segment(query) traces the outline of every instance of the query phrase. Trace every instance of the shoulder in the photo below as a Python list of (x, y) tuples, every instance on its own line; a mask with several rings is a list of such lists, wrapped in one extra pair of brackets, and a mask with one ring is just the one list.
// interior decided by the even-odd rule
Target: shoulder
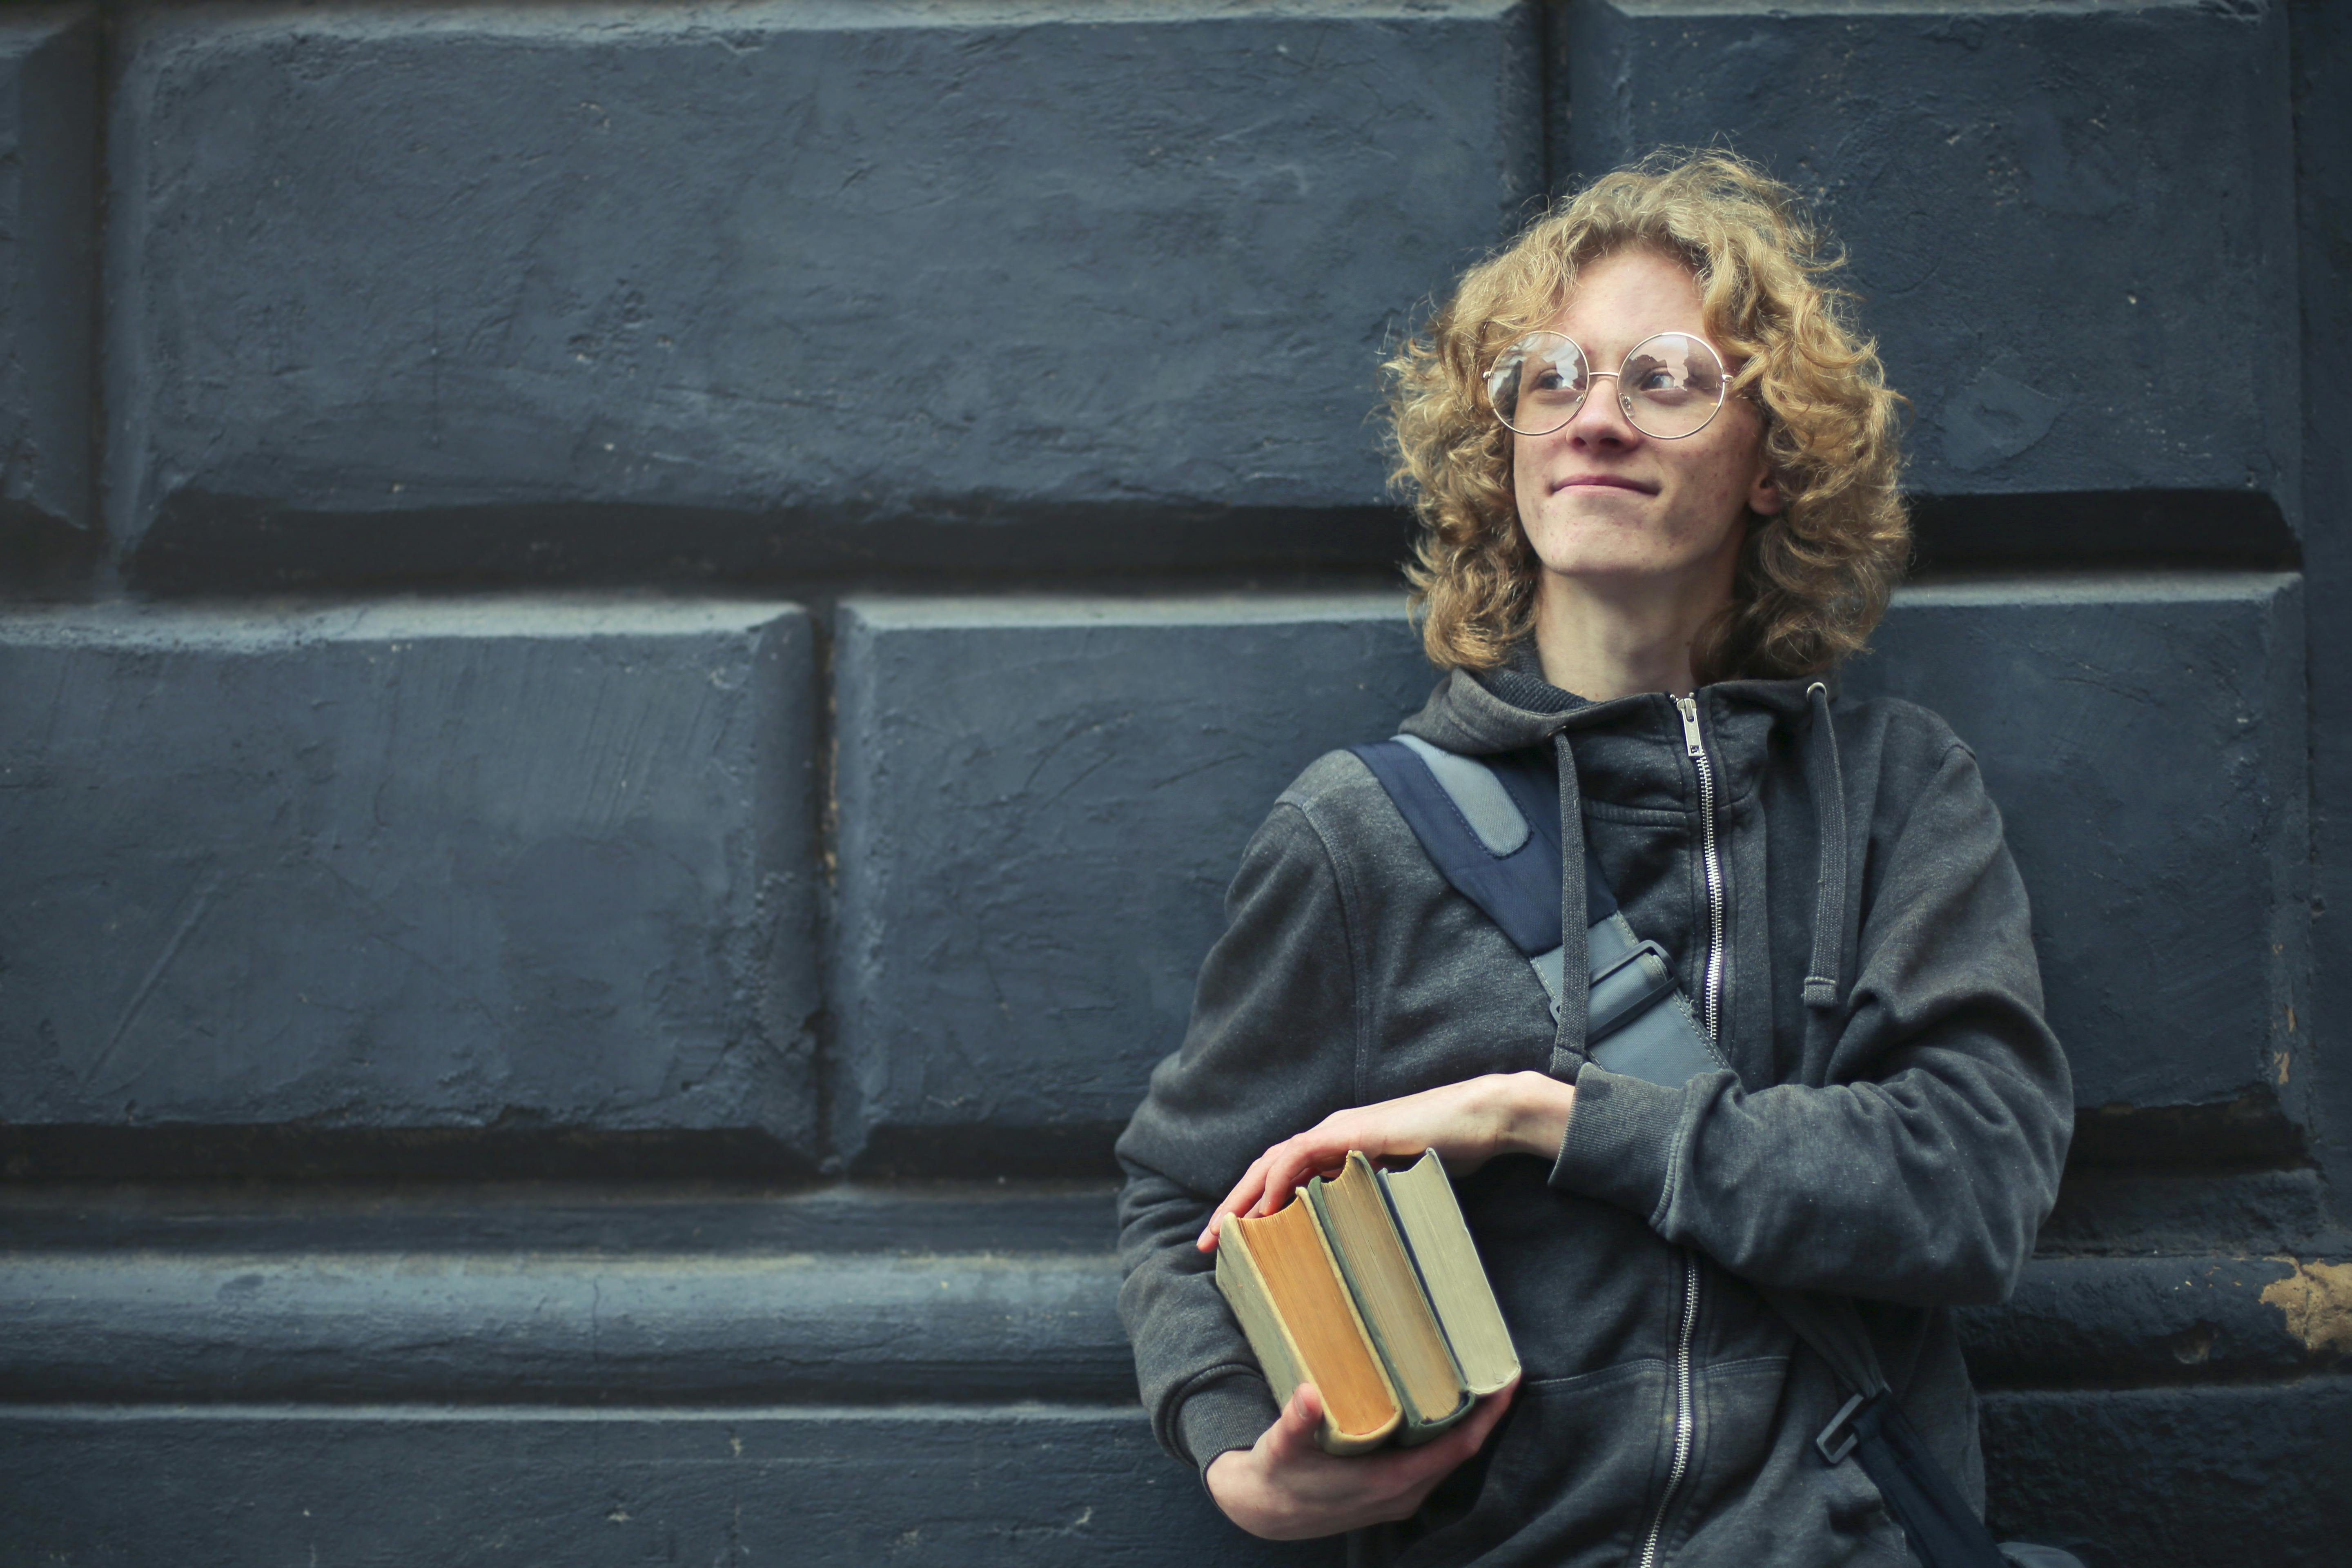
[(1874, 837), (1892, 837), (1920, 828), (1948, 835), (1972, 822), (1995, 839), (2001, 835), (1999, 814), (1989, 795), (1974, 752), (1944, 718), (1925, 707), (1901, 699), (1879, 696), (1832, 704), (1850, 810), (1860, 810)]
[(1830, 709), (1842, 749), (1869, 761), (1885, 784), (1899, 785), (1906, 779), (1926, 780), (1947, 768), (1956, 752), (1972, 761), (1975, 753), (1941, 716), (1919, 704), (1897, 698), (1874, 695), (1857, 699), (1839, 697)]
[(1280, 794), (1252, 849), (1258, 854), (1309, 855), (1327, 862), (1350, 885), (1384, 881), (1424, 858), (1417, 841), (1371, 769), (1351, 751), (1337, 750), (1317, 758)]
[(1308, 765), (1277, 797), (1276, 807), (1289, 806), (1310, 817), (1359, 814), (1375, 802), (1385, 802), (1385, 792), (1367, 765), (1351, 751), (1337, 750), (1325, 753)]
[(1832, 703), (1832, 715), (1840, 727), (1842, 740), (1847, 731), (1871, 735), (1903, 749), (1940, 752), (1954, 745), (1964, 745), (1947, 721), (1933, 710), (1904, 699), (1882, 695), (1856, 697), (1841, 695)]

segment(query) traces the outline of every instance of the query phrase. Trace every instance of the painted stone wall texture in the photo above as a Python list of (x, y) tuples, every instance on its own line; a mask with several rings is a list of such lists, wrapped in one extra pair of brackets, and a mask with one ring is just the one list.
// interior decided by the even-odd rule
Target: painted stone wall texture
[(1901, 593), (1870, 657), (1851, 670), (1850, 688), (1914, 700), (1945, 715), (1977, 752), (2032, 900), (2052, 1024), (2067, 1047), (2080, 1103), (2102, 1130), (2105, 1109), (2201, 1108), (2176, 1125), (2193, 1140), (2272, 1140), (2273, 1154), (2300, 1148), (2308, 1101), (2307, 1019), (2308, 831), (2303, 772), (2305, 741), (2300, 580), (2259, 573), (1922, 585)]
[(1559, 45), (1570, 83), (1565, 158), (1580, 174), (1597, 174), (1657, 145), (1727, 142), (1815, 196), (1846, 247), (1893, 384), (1915, 401), (1910, 483), (1929, 493), (2255, 489), (2290, 504), (2300, 478), (2294, 291), (2278, 287), (2296, 242), (2286, 8), (2168, 0), (2118, 8), (2051, 5), (1779, 8), (1586, 0), (1569, 8)]
[[(834, 987), (842, 1034), (837, 1136), (845, 1152), (926, 1165), (984, 1145), (993, 1156), (1098, 1163), (1154, 1062), (1181, 1037), (1197, 957), (1220, 927), (1219, 902), (1242, 846), (1288, 779), (1320, 752), (1386, 734), (1425, 698), (1434, 677), (1393, 597), (1291, 602), (1260, 597), (1231, 601), (862, 600), (844, 608), (837, 658), (842, 889)], [(2294, 1076), (2305, 917), (2300, 585), (2293, 576), (2220, 574), (2054, 584), (2016, 580), (1906, 591), (1849, 686), (1929, 705), (1977, 746), (2032, 898), (2050, 1004), (2085, 1108), (2195, 1108), (2148, 1136), (2299, 1146), (2306, 1095)]]
[(11, 889), (0, 910), (0, 1115), (10, 1126), (221, 1127), (281, 1123), (315, 1133), (466, 1129), (745, 1130), (810, 1153), (814, 872), (809, 621), (793, 605), (517, 605), (495, 601), (301, 611), (262, 607), (28, 609), (0, 616), (0, 851)]
[(2065, 1185), (2012, 1300), (1963, 1312), (1996, 1527), (2112, 1568), (2338, 1559), (2352, 1521), (2340, 1433), (2352, 1405), (2352, 1072), (2344, 1071), (2347, 617), (2352, 334), (2352, 13), (2326, 0), (1810, 4), (1703, 0), (616, 0), (94, 2), (0, 8), (0, 1568), (72, 1562), (1196, 1563), (1333, 1564), (1337, 1547), (1253, 1542), (1153, 1444), (1116, 1319), (1109, 1143), (1184, 1016), (1239, 849), (1283, 784), (1326, 749), (1388, 733), (1431, 686), (1395, 575), (1411, 535), (1375, 419), (1381, 363), (1447, 282), (1549, 196), (1661, 142), (1736, 146), (1822, 203), (1907, 416), (1921, 570), (1845, 684), (1936, 708), (1976, 750), (2031, 892), (2051, 1015), (2076, 1066), (2077, 1131)]
[(209, 14), (142, 7), (126, 23), (110, 121), (110, 374), (131, 394), (110, 405), (110, 527), (130, 564), (151, 574), (661, 569), (706, 563), (776, 573), (914, 553), (967, 568), (985, 561), (994, 522), (1044, 528), (1061, 549), (1161, 565), (1251, 546), (1207, 508), (1372, 512), (1309, 522), (1305, 549), (1385, 525), (1381, 458), (1363, 416), (1384, 344), (1407, 309), (1498, 237), (1543, 178), (1533, 10), (1506, 4), (1288, 8), (1230, 16), (1192, 6), (960, 7), (897, 1), (883, 5), (650, 6), (583, 20), (525, 5), (416, 14), (396, 5)]
[(97, 22), (87, 6), (26, 6), (0, 15), (0, 566), (12, 575), (47, 578), (44, 568), (58, 557), (85, 553), (91, 516), (92, 342), (97, 205)]

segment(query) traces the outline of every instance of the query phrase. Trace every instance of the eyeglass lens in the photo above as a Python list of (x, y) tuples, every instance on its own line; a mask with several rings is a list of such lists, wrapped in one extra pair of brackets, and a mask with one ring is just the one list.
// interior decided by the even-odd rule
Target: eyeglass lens
[[(1711, 421), (1722, 403), (1727, 377), (1721, 360), (1706, 341), (1682, 332), (1659, 333), (1634, 346), (1615, 376), (1618, 405), (1634, 428), (1657, 438), (1669, 439), (1693, 435)], [(1596, 378), (1579, 345), (1560, 333), (1539, 331), (1524, 336), (1503, 353), (1487, 376), (1487, 390), (1496, 414), (1508, 429), (1524, 436), (1547, 435), (1566, 426), (1580, 408)]]

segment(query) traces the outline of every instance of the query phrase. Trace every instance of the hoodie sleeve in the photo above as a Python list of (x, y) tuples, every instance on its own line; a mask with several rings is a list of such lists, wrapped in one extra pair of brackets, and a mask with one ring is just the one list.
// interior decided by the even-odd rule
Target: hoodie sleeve
[(1265, 1148), (1351, 1101), (1357, 1052), (1354, 968), (1339, 880), (1321, 838), (1298, 805), (1285, 797), (1249, 845), (1226, 900), (1227, 927), (1202, 968), (1190, 1026), (1181, 1049), (1156, 1067), (1148, 1095), (1116, 1147), (1128, 1178), (1118, 1202), (1123, 1271), (1119, 1313), (1134, 1347), (1141, 1397), (1162, 1446), (1202, 1470), (1223, 1451), (1251, 1446), (1279, 1414), (1266, 1383), (1213, 1280), (1213, 1258), (1193, 1246), (1212, 1208)]
[(1706, 1074), (1671, 1089), (1585, 1066), (1553, 1184), (1632, 1208), (1666, 1239), (1704, 1251), (1733, 1273), (1761, 1284), (1922, 1305), (1993, 1302), (2008, 1294), (2053, 1204), (2072, 1126), (2072, 1089), (2064, 1059), (2046, 1024), (2025, 894), (1972, 754), (1948, 741), (1899, 827), (1874, 842), (1852, 986), (1823, 1085), (1789, 1083), (1747, 1092), (1730, 1072)]

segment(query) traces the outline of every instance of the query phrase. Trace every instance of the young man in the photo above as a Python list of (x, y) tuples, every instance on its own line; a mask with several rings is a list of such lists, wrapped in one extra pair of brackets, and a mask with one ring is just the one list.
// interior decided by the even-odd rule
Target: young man
[[(1370, 770), (1349, 752), (1323, 757), (1285, 792), (1245, 853), (1186, 1035), (1122, 1139), (1123, 1311), (1156, 1429), (1244, 1529), (1280, 1539), (1358, 1531), (1351, 1561), (1571, 1564), (1907, 1563), (1905, 1542), (1867, 1476), (1813, 1447), (1845, 1395), (1758, 1287), (1851, 1297), (1906, 1415), (1980, 1509), (1974, 1401), (1946, 1308), (2005, 1294), (2053, 1199), (2072, 1117), (2066, 1065), (2043, 1020), (2024, 896), (1971, 755), (1937, 718), (1906, 703), (1834, 703), (1821, 679), (1868, 636), (1906, 551), (1893, 408), (1873, 351), (1846, 328), (1815, 237), (1786, 192), (1736, 159), (1712, 154), (1623, 170), (1595, 184), (1475, 270), (1393, 365), (1395, 441), (1424, 527), (1412, 576), (1428, 652), (1447, 675), (1406, 733), (1469, 757), (1535, 753), (1557, 773), (1565, 877), (1561, 1010), (1499, 927), (1446, 883)], [(1524, 1380), (1429, 1447), (1339, 1459), (1317, 1449), (1311, 1388), (1279, 1411), (1211, 1275), (1222, 1215), (1269, 1212), (1347, 1152), (1410, 1154), (1443, 1153), (1524, 1363)], [(1722, 1066), (1672, 1088), (1602, 1070), (1583, 1051), (1583, 847), (1587, 841), (1635, 933), (1661, 943)]]

